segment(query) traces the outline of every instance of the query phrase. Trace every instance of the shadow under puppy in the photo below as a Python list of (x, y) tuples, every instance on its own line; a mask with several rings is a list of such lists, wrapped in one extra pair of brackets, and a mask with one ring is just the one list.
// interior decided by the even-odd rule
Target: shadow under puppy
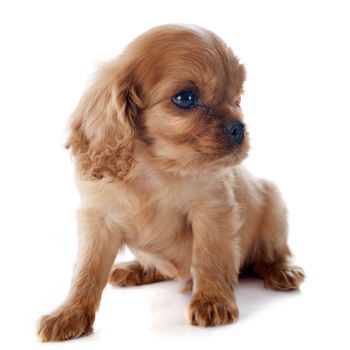
[[(228, 46), (212, 32), (196, 26), (167, 25), (154, 28), (135, 39), (119, 57), (102, 67), (75, 110), (70, 121), (67, 148), (71, 149), (76, 163), (77, 184), (81, 197), (81, 206), (78, 212), (79, 251), (77, 265), (70, 292), (65, 302), (56, 311), (40, 320), (38, 335), (42, 341), (63, 340), (90, 333), (103, 289), (108, 281), (119, 286), (138, 285), (177, 278), (183, 279), (192, 290), (192, 299), (187, 312), (189, 323), (201, 326), (217, 326), (238, 320), (238, 312), (234, 292), (234, 286), (242, 269), (249, 269), (262, 278), (267, 287), (279, 290), (297, 289), (304, 278), (303, 271), (290, 263), (291, 252), (287, 244), (286, 209), (276, 187), (270, 182), (253, 177), (240, 163), (247, 155), (249, 147), (248, 133), (244, 123), (240, 103), (246, 71)], [(125, 244), (132, 250), (138, 260), (112, 267), (117, 253)]]

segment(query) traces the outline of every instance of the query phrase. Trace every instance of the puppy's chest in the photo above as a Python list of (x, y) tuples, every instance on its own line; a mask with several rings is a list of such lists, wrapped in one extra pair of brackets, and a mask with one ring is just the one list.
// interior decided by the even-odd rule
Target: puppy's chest
[(151, 187), (147, 188), (142, 191), (132, 191), (128, 193), (128, 206), (123, 208), (127, 217), (128, 224), (131, 229), (129, 233), (129, 239), (131, 244), (140, 248), (148, 246), (153, 246), (158, 245), (157, 250), (161, 248), (162, 242), (167, 243), (171, 240), (185, 233), (188, 228), (187, 217), (191, 203), (190, 193), (182, 188), (175, 186), (164, 186), (160, 187)]

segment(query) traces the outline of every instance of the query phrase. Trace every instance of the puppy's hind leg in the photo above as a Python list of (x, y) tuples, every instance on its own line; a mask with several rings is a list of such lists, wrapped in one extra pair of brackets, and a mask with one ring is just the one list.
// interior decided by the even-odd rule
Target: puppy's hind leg
[(171, 280), (172, 278), (162, 273), (152, 266), (145, 267), (139, 262), (135, 260), (130, 262), (118, 264), (114, 266), (111, 273), (109, 278), (109, 282), (113, 285), (122, 287), (149, 284), (162, 281)]
[(287, 212), (283, 201), (276, 186), (272, 183), (264, 181), (264, 190), (265, 203), (261, 221), (259, 228), (257, 243), (253, 260), (252, 268), (255, 273), (264, 280), (265, 287), (282, 291), (298, 289), (300, 285), (304, 280), (305, 276), (302, 269), (292, 264), (291, 259), (291, 252), (287, 242)]

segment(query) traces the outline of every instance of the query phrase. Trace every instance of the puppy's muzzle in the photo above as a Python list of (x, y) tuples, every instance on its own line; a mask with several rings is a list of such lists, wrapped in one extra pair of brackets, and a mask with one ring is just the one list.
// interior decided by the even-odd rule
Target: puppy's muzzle
[(236, 144), (240, 145), (242, 142), (244, 138), (244, 129), (245, 125), (242, 123), (238, 121), (227, 121), (223, 123), (223, 131), (225, 135), (229, 138), (229, 140), (232, 144)]

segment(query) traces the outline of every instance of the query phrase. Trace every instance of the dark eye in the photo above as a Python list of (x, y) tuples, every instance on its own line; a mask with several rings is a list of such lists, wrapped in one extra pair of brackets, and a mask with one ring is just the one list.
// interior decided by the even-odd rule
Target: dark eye
[(191, 89), (187, 89), (180, 92), (172, 97), (172, 100), (175, 105), (180, 108), (185, 109), (190, 109), (196, 106), (197, 106), (197, 99), (198, 99), (197, 95), (195, 91)]

